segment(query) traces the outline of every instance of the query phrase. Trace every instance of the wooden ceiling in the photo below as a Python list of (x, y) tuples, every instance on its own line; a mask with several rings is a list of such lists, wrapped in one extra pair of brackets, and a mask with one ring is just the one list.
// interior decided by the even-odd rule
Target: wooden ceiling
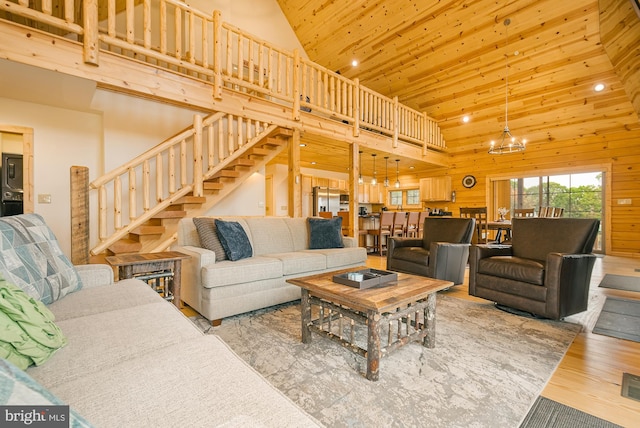
[[(577, 1), (535, 0), (468, 0), (464, 1), (366, 0), (335, 1), (327, 0), (277, 0), (310, 59), (349, 78), (359, 78), (362, 84), (388, 96), (398, 96), (400, 102), (427, 114), (438, 121), (450, 152), (458, 154), (488, 150), (490, 140), (498, 137), (505, 125), (505, 79), (508, 65), (508, 124), (513, 133), (528, 140), (530, 146), (576, 139), (586, 136), (640, 128), (638, 115), (601, 42), (599, 0)], [(311, 145), (324, 143), (309, 139), (310, 145), (302, 154), (303, 165), (314, 158), (330, 165), (348, 165), (347, 148), (331, 147), (331, 151)], [(605, 83), (605, 90), (597, 93), (593, 89), (596, 83)], [(629, 8), (630, 0), (612, 0)], [(360, 61), (357, 67), (350, 66), (353, 59)], [(462, 123), (463, 116), (469, 116), (470, 122)], [(507, 17), (511, 22), (507, 28), (503, 23)]]

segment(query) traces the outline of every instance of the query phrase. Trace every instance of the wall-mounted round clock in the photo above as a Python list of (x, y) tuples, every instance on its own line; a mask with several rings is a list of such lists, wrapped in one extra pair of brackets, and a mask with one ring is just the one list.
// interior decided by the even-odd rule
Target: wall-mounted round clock
[(474, 187), (476, 183), (476, 179), (475, 177), (471, 175), (466, 175), (462, 180), (462, 185), (466, 188), (470, 188)]

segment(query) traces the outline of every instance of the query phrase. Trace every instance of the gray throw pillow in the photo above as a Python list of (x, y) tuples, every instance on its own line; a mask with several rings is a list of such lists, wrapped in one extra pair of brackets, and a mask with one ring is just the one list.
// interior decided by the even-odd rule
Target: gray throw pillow
[(344, 248), (342, 233), (342, 217), (335, 217), (331, 219), (313, 218), (308, 218), (310, 236), (309, 243), (309, 249)]
[(224, 249), (228, 259), (234, 261), (251, 257), (253, 256), (251, 244), (242, 226), (238, 222), (226, 221), (215, 219), (215, 223), (220, 241)]
[(216, 261), (222, 261), (227, 259), (225, 251), (219, 239), (214, 219), (209, 217), (197, 217), (192, 219), (196, 227), (201, 244), (203, 248), (210, 250), (214, 252)]

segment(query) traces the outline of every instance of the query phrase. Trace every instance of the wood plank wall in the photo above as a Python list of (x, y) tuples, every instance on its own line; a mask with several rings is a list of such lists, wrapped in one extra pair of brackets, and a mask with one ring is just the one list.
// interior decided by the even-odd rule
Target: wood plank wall
[[(613, 255), (640, 257), (640, 145), (640, 130), (626, 132), (579, 137), (572, 140), (536, 143), (528, 143), (526, 152), (519, 154), (496, 156), (490, 155), (484, 151), (475, 151), (471, 153), (458, 153), (452, 156), (451, 168), (444, 173), (452, 177), (452, 190), (456, 190), (456, 202), (445, 202), (429, 205), (436, 208), (448, 207), (456, 215), (460, 206), (492, 206), (489, 200), (489, 178), (503, 176), (535, 176), (549, 171), (571, 173), (578, 169), (583, 173), (586, 166), (597, 165), (611, 165), (610, 188), (606, 188), (606, 197), (609, 202), (607, 209), (610, 214), (606, 239), (610, 240), (606, 253)], [(464, 188), (461, 183), (464, 176), (469, 174), (474, 175), (477, 180), (477, 185), (470, 189)], [(619, 199), (631, 199), (631, 205), (618, 205)]]

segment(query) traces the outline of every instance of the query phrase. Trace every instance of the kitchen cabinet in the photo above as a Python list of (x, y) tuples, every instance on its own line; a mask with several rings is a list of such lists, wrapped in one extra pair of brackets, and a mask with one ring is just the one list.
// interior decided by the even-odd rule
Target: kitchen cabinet
[(427, 201), (431, 202), (436, 201), (451, 201), (451, 176), (444, 176), (442, 177), (433, 177), (425, 178), (420, 180), (420, 197), (422, 201)]

